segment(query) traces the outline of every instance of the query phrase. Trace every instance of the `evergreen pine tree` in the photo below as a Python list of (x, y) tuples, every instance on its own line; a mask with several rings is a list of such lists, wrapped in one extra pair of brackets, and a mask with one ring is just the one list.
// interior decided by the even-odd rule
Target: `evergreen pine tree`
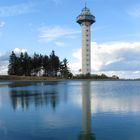
[(47, 76), (49, 69), (49, 58), (46, 54), (44, 57), (43, 55), (42, 65), (44, 72), (44, 74), (42, 75)]
[(71, 78), (72, 77), (72, 73), (70, 71), (68, 67), (68, 60), (66, 58), (62, 60), (64, 61), (61, 62), (60, 70), (62, 77), (67, 78)]
[(16, 62), (17, 64), (17, 57), (15, 53), (14, 52), (13, 50), (12, 52), (9, 59), (8, 72), (9, 75), (16, 75), (16, 71), (17, 67)]
[(56, 56), (54, 51), (52, 51), (49, 58), (50, 60), (50, 64), (49, 62), (50, 66), (50, 75), (52, 76), (56, 76), (60, 66), (60, 61), (58, 56)]

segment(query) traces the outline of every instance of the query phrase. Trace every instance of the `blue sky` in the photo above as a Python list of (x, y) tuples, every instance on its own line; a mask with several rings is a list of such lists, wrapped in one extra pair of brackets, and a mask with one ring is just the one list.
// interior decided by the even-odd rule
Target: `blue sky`
[[(31, 56), (34, 52), (44, 54), (49, 54), (51, 50), (55, 50), (56, 54), (62, 59), (66, 57), (70, 63), (70, 67), (75, 74), (81, 67), (80, 50), (81, 52), (81, 32), (80, 27), (76, 22), (76, 18), (79, 14), (84, 6), (85, 0), (17, 0), (2, 0), (0, 3), (0, 74), (5, 74), (7, 69), (8, 60), (8, 56), (10, 51), (15, 50), (17, 53), (26, 50)], [(139, 59), (140, 51), (140, 1), (136, 0), (91, 0), (87, 0), (87, 7), (89, 7), (92, 13), (96, 18), (96, 23), (92, 27), (92, 72), (95, 73), (117, 74), (121, 77), (128, 78), (140, 77), (140, 57)]]

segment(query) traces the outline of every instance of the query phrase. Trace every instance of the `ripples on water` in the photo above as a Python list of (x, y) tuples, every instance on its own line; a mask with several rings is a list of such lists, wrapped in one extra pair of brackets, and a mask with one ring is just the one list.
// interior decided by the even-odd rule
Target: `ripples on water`
[(139, 140), (140, 138), (140, 81), (59, 81), (53, 82), (1, 82), (0, 85), (0, 139), (3, 140), (47, 140)]

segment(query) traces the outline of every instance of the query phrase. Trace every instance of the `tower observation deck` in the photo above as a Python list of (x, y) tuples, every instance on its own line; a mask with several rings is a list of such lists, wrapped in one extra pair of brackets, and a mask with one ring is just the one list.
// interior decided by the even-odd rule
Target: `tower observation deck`
[(90, 28), (91, 26), (95, 21), (95, 16), (94, 16), (91, 14), (89, 9), (85, 6), (82, 10), (79, 16), (78, 16), (76, 20), (78, 24), (79, 23), (81, 25), (82, 31), (82, 74), (86, 74), (91, 73), (91, 32)]

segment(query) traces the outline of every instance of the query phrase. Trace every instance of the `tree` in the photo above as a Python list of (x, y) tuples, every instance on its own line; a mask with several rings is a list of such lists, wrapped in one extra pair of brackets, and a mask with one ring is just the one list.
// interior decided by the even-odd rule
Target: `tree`
[(21, 52), (19, 57), (17, 61), (17, 70), (16, 74), (20, 76), (24, 75), (24, 56), (23, 52)]
[(52, 51), (49, 57), (49, 75), (52, 76), (56, 76), (60, 66), (60, 61), (58, 56), (56, 56), (54, 51)]
[(42, 75), (47, 76), (47, 74), (49, 70), (49, 57), (46, 55), (45, 55), (42, 60), (42, 65), (44, 72), (44, 74)]
[(13, 50), (12, 52), (9, 59), (8, 72), (9, 75), (16, 75), (17, 65), (17, 57), (15, 53), (14, 52)]
[[(50, 76), (57, 76), (58, 72), (61, 72), (62, 76), (66, 78), (71, 77), (72, 75), (69, 70), (68, 66), (68, 62), (67, 59), (64, 59), (61, 63), (59, 57), (57, 55), (56, 56), (54, 51), (53, 50), (49, 56), (45, 55), (44, 56), (40, 54), (41, 55), (34, 53), (33, 57), (30, 57), (27, 52), (23, 53), (22, 51), (20, 54), (21, 55), (17, 57), (15, 53), (13, 51), (11, 54), (9, 59), (8, 72), (9, 75), (29, 76), (33, 75), (35, 76), (39, 75)], [(42, 72), (43, 69), (43, 74)]]
[(32, 60), (33, 68), (33, 75), (37, 76), (37, 74), (41, 71), (42, 63), (42, 55), (39, 55), (35, 53)]
[(62, 77), (67, 78), (71, 78), (72, 77), (72, 73), (70, 71), (68, 67), (68, 60), (66, 58), (62, 60), (64, 61), (61, 62), (60, 70), (61, 74)]
[(31, 56), (30, 58), (27, 52), (25, 52), (23, 56), (23, 71), (25, 76), (30, 76), (31, 75), (32, 65), (31, 60)]

